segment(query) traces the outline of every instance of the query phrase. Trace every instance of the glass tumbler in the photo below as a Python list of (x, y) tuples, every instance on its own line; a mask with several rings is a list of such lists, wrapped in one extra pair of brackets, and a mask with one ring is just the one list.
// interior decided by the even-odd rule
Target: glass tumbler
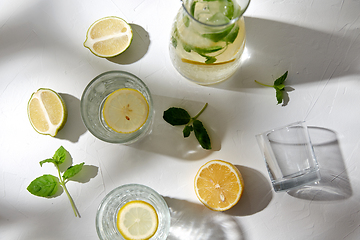
[(320, 176), (318, 163), (316, 159), (309, 135), (307, 127), (304, 122), (297, 122), (283, 127), (274, 129), (258, 135), (256, 137), (260, 148), (263, 154), (266, 165), (273, 187), (276, 192), (279, 191), (290, 190), (288, 189), (299, 187), (306, 184), (316, 182), (320, 180)]
[[(150, 91), (144, 82), (133, 74), (122, 71), (111, 71), (100, 74), (96, 77), (88, 84), (83, 93), (81, 99), (81, 113), (82, 119), (87, 129), (97, 138), (106, 142), (113, 143), (130, 144), (136, 142), (148, 134), (151, 130), (153, 119), (154, 110), (152, 97)], [(103, 109), (106, 98), (113, 92), (121, 88), (130, 88), (138, 90), (146, 99), (149, 105), (149, 113), (146, 123), (138, 130), (131, 133), (119, 133), (112, 130), (106, 123), (103, 116)]]
[(242, 55), (245, 45), (245, 25), (243, 15), (249, 5), (250, 0), (182, 0), (182, 6), (179, 10), (176, 16), (172, 27), (169, 51), (172, 62), (178, 72), (188, 79), (198, 84), (205, 85), (213, 84), (223, 81), (231, 76), (236, 71), (240, 64), (240, 56)]
[(170, 228), (170, 214), (168, 206), (162, 196), (152, 189), (146, 186), (138, 184), (127, 184), (116, 188), (106, 195), (98, 207), (96, 218), (96, 228), (98, 236), (102, 240), (122, 240), (124, 239), (117, 228), (117, 214), (121, 207), (130, 201), (141, 200), (147, 202), (155, 208), (158, 216), (158, 227), (155, 235), (150, 238), (152, 240), (164, 240), (167, 238)]

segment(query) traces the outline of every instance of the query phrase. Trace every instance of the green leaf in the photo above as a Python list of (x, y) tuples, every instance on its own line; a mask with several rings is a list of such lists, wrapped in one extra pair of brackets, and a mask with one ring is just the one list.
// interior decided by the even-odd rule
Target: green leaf
[(64, 179), (68, 179), (74, 176), (80, 172), (81, 171), (84, 164), (84, 162), (73, 166), (71, 166), (64, 172), (63, 177)]
[(163, 119), (170, 124), (174, 126), (177, 125), (184, 125), (188, 123), (191, 119), (191, 118), (188, 112), (185, 110), (181, 108), (172, 107), (163, 112)]
[(224, 48), (220, 46), (213, 46), (211, 47), (206, 48), (192, 47), (192, 51), (193, 50), (199, 54), (201, 55), (204, 54), (213, 53), (218, 51)]
[(276, 89), (276, 95), (277, 101), (278, 103), (276, 104), (281, 104), (283, 100), (283, 94), (282, 90)]
[(211, 144), (210, 139), (206, 130), (203, 125), (201, 121), (197, 120), (194, 120), (193, 125), (194, 132), (196, 137), (198, 141), (202, 147), (202, 148), (207, 149), (211, 149)]
[(56, 160), (51, 158), (52, 159), (48, 159), (41, 161), (40, 162), (40, 166), (43, 167), (41, 166), (45, 163), (54, 163), (56, 166)]
[(283, 84), (287, 77), (288, 73), (288, 71), (286, 71), (283, 75), (274, 81), (274, 86), (278, 86), (282, 84)]
[(206, 59), (205, 63), (207, 64), (211, 64), (215, 62), (216, 62), (217, 59), (215, 57), (207, 56), (204, 55), (205, 58), (206, 56)]
[(235, 25), (236, 24), (233, 24), (225, 28), (225, 30), (221, 32), (216, 33), (202, 34), (202, 37), (207, 38), (214, 42), (218, 42), (224, 39), (231, 31)]
[(67, 152), (63, 146), (61, 146), (55, 153), (53, 157), (53, 158), (56, 162), (57, 165), (58, 163), (58, 165), (64, 162), (66, 158), (66, 154)]
[(195, 7), (198, 1), (194, 1), (191, 6), (190, 9), (190, 14), (193, 16), (195, 16)]
[(175, 49), (176, 49), (177, 45), (177, 39), (173, 36), (172, 35), (171, 42), (172, 44)]
[(59, 182), (57, 177), (56, 177), (52, 175), (48, 174), (37, 178), (31, 182), (27, 188), (27, 189), (31, 194), (42, 197), (49, 197), (54, 195), (57, 191), (59, 186)]
[(183, 19), (183, 20), (185, 27), (189, 27), (190, 24), (190, 20), (188, 16), (185, 16)]
[(191, 125), (187, 125), (183, 130), (183, 134), (184, 138), (185, 138), (189, 137), (191, 133), (193, 130), (193, 126)]
[(229, 43), (233, 43), (235, 40), (238, 34), (239, 30), (239, 26), (237, 24), (232, 30), (224, 39), (225, 42)]

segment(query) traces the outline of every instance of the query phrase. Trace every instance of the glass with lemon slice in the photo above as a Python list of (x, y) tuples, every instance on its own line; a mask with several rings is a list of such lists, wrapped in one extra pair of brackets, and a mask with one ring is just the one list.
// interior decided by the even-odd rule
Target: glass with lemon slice
[(130, 144), (139, 140), (150, 132), (153, 118), (153, 104), (150, 91), (144, 82), (134, 75), (123, 71), (110, 71), (99, 75), (90, 82), (85, 89), (82, 95), (81, 102), (81, 115), (84, 123), (87, 128), (93, 135), (101, 140), (112, 143)]
[(102, 201), (97, 211), (96, 220), (96, 227), (98, 235), (101, 240), (136, 239), (143, 239), (162, 240), (167, 238), (170, 227), (170, 214), (168, 206), (162, 196), (152, 189), (146, 186), (138, 184), (127, 184), (110, 191)]

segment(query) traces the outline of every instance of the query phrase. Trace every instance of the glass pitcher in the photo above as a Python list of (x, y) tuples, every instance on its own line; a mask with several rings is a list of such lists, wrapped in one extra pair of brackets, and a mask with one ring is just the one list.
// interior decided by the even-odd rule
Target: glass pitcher
[(171, 32), (170, 46), (169, 50), (171, 59), (174, 66), (184, 77), (196, 83), (203, 85), (207, 85), (217, 83), (227, 79), (236, 71), (240, 64), (240, 56), (242, 55), (245, 45), (245, 27), (243, 15), (249, 5), (250, 0), (182, 0), (182, 6), (179, 10), (175, 18)]

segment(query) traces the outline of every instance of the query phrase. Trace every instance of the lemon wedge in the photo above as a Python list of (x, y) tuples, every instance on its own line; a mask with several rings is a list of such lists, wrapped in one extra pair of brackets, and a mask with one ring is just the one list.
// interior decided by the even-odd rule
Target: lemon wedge
[(232, 164), (228, 162), (220, 160), (212, 160), (203, 165), (198, 171), (195, 178), (195, 191), (198, 198), (204, 205), (212, 210), (217, 211), (224, 211), (229, 209), (236, 205), (240, 199), (243, 191), (244, 186), (244, 182), (241, 174), (237, 168)]
[(153, 206), (148, 203), (144, 201), (137, 200), (135, 201), (131, 201), (127, 203), (122, 207), (120, 209), (117, 216), (117, 227), (120, 232), (125, 239), (130, 240), (145, 240), (150, 238), (156, 233), (158, 226), (158, 216)]
[(65, 125), (67, 118), (67, 111), (66, 106), (63, 100), (59, 94), (52, 90), (44, 88), (40, 88), (33, 94), (28, 102), (27, 111), (30, 122), (33, 127), (37, 132), (41, 134), (55, 136), (61, 128)]
[(115, 91), (109, 95), (105, 101), (103, 111), (103, 115), (105, 122), (110, 128), (116, 132), (121, 133), (131, 133), (136, 131), (140, 129), (145, 123), (148, 117), (149, 113), (149, 105), (146, 99), (142, 93), (135, 89), (129, 88), (122, 88)]
[(97, 56), (107, 58), (116, 56), (120, 54), (126, 50), (130, 45), (132, 41), (133, 35), (132, 29), (130, 25), (124, 20), (118, 17), (113, 16), (109, 16), (96, 21), (89, 27), (84, 45), (87, 48), (94, 54)]

